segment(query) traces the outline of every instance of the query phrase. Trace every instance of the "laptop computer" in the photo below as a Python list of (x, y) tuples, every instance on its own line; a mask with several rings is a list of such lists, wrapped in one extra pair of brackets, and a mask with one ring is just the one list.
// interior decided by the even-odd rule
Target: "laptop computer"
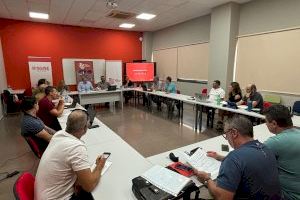
[(107, 92), (108, 91), (114, 91), (118, 88), (117, 87), (116, 85), (112, 85), (108, 86)]
[(200, 94), (202, 93), (195, 93), (195, 95), (196, 101), (201, 102), (207, 102), (205, 103), (209, 102), (207, 96), (205, 95)]
[(90, 106), (87, 110), (88, 116), (89, 114), (90, 123), (90, 127), (92, 127), (93, 123), (94, 120), (96, 115), (96, 111)]
[(75, 99), (73, 99), (72, 104), (63, 106), (67, 109), (71, 108), (75, 108), (77, 103), (77, 100)]

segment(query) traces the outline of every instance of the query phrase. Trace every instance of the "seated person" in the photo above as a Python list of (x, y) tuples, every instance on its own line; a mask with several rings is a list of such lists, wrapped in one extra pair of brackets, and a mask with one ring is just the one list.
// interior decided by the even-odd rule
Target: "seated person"
[(61, 80), (58, 85), (57, 87), (57, 91), (61, 94), (67, 94), (65, 93), (69, 92), (69, 87), (65, 84), (64, 80)]
[(101, 78), (100, 76), (101, 81), (97, 83), (97, 88), (101, 89), (102, 90), (107, 90), (110, 85), (111, 84), (106, 81), (106, 77), (102, 75)]
[(37, 117), (37, 113), (39, 109), (39, 106), (36, 100), (36, 98), (32, 97), (27, 97), (22, 101), (21, 108), (24, 114), (22, 119), (21, 128), (21, 132), (22, 136), (27, 137), (31, 137), (37, 144), (40, 150), (43, 152), (46, 148), (52, 137), (52, 136), (55, 132), (55, 131), (44, 124), (42, 120)]
[(220, 87), (221, 83), (219, 80), (215, 80), (213, 83), (213, 87), (211, 89), (209, 93), (209, 101), (212, 102), (216, 102), (218, 97), (220, 97), (221, 102), (223, 99), (224, 101), (225, 95), (225, 91)]
[(208, 173), (195, 170), (195, 173), (200, 182), (207, 186), (209, 191), (215, 199), (247, 199), (251, 200), (260, 199), (281, 199), (281, 193), (276, 160), (275, 156), (271, 150), (257, 140), (253, 140), (253, 127), (251, 121), (242, 116), (236, 116), (225, 121), (224, 134), (225, 138), (234, 149), (225, 157), (219, 155), (215, 152), (208, 152), (208, 156), (212, 157), (218, 160), (222, 161), (217, 179), (213, 181)]
[[(46, 96), (42, 99), (39, 102), (39, 109), (37, 113), (37, 116), (48, 126), (56, 131), (61, 130), (61, 127), (58, 121), (57, 117), (61, 116), (64, 110), (64, 100), (60, 98), (55, 88), (51, 86), (48, 86), (45, 90), (45, 92)], [(57, 106), (51, 101), (56, 100), (57, 100), (59, 99)]]
[[(242, 91), (241, 91), (239, 83), (235, 82), (231, 82), (230, 86), (228, 88), (229, 93), (228, 96), (228, 101), (237, 103), (238, 102), (241, 100), (242, 96)], [(232, 114), (232, 112), (228, 112), (223, 110), (219, 110), (219, 121), (217, 123), (217, 130), (222, 130), (223, 128), (223, 124), (224, 116), (227, 116)]]
[(248, 104), (248, 103), (252, 103), (252, 108), (259, 108), (261, 113), (263, 110), (263, 99), (262, 95), (258, 92), (255, 84), (249, 84), (246, 88), (246, 93), (240, 102), (236, 103), (239, 105)]
[[(125, 103), (126, 105), (129, 101), (131, 97), (132, 98), (134, 95), (133, 96), (133, 91), (125, 91), (124, 90), (123, 95), (125, 99)], [(133, 82), (131, 82), (128, 76), (125, 76), (125, 81), (124, 79), (123, 86), (124, 88), (128, 88), (133, 87)]]
[[(91, 170), (91, 166), (88, 158), (87, 149), (84, 142), (79, 139), (85, 134), (88, 129), (89, 123), (89, 119), (85, 110), (74, 110), (68, 117), (66, 130), (58, 131), (52, 138), (40, 161), (36, 175), (34, 195), (36, 200), (43, 199), (67, 199), (76, 200), (80, 199), (89, 200), (93, 198), (90, 192), (96, 187), (100, 179), (102, 170), (105, 164), (106, 160), (103, 156), (99, 156), (96, 160), (96, 166), (94, 170)], [(76, 192), (75, 188), (81, 187), (82, 189)]]
[(37, 88), (33, 89), (32, 92), (32, 96), (36, 98), (37, 100), (38, 101), (44, 97), (45, 95), (44, 91), (47, 86), (49, 86), (48, 84), (49, 82), (45, 79), (39, 79), (37, 86)]
[(276, 157), (278, 166), (281, 189), (285, 198), (286, 199), (293, 200), (300, 199), (300, 162), (300, 147), (299, 143), (300, 139), (300, 130), (293, 127), (293, 123), (290, 112), (288, 108), (282, 105), (273, 105), (265, 110), (264, 114), (266, 117), (266, 124), (270, 132), (275, 135), (266, 140), (264, 144), (273, 151)]
[(166, 93), (175, 93), (177, 92), (175, 83), (172, 82), (172, 79), (169, 75), (166, 79), (166, 82), (164, 90)]
[(82, 81), (79, 82), (77, 86), (78, 93), (79, 92), (88, 92), (92, 90), (94, 90), (92, 83), (89, 81), (88, 80), (86, 77), (82, 77)]
[[(160, 81), (158, 76), (155, 76), (153, 82), (152, 87), (151, 85), (151, 90), (154, 91), (161, 91), (162, 89), (162, 85), (161, 81)], [(155, 103), (157, 104), (157, 110), (161, 110), (161, 98), (159, 96), (155, 95), (151, 95), (151, 100)]]

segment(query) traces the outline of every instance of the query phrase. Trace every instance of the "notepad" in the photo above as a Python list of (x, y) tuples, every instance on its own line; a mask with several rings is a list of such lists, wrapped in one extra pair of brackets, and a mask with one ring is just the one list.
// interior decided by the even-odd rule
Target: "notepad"
[(203, 171), (207, 173), (210, 173), (213, 180), (217, 178), (221, 164), (221, 162), (216, 160), (216, 159), (209, 157), (206, 154), (203, 150), (199, 148), (193, 155), (188, 158), (187, 159), (187, 164), (188, 162), (191, 166), (199, 171)]
[[(103, 176), (109, 168), (111, 166), (112, 162), (108, 161), (106, 161), (104, 166), (101, 172), (101, 176)], [(91, 171), (93, 171), (95, 169), (96, 165), (95, 162), (91, 167)]]
[(142, 177), (158, 188), (174, 196), (177, 196), (187, 184), (191, 182), (191, 179), (184, 176), (161, 166), (157, 165), (155, 165), (150, 169), (143, 174), (142, 173)]

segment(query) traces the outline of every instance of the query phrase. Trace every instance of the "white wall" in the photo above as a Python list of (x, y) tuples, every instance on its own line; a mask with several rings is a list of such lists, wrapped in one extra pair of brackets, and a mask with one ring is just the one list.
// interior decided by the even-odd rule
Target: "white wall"
[(264, 32), (289, 28), (294, 27), (300, 27), (300, 0), (254, 0), (240, 6), (240, 16), (239, 35), (243, 35)]
[(205, 42), (209, 41), (210, 31), (210, 15), (200, 17), (179, 24), (154, 32), (153, 37), (153, 50), (175, 47), (192, 44), (197, 43)]
[[(7, 84), (6, 75), (4, 64), (2, 48), (1, 37), (0, 40), (0, 93), (1, 93), (4, 91), (2, 90), (7, 88)], [(0, 105), (0, 121), (3, 117), (3, 110), (1, 102)]]

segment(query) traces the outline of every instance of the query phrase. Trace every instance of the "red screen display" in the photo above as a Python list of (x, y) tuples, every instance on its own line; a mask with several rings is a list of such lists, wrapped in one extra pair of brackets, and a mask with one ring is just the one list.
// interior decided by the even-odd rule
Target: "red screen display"
[(130, 80), (134, 82), (143, 81), (153, 81), (154, 75), (154, 63), (126, 63), (126, 73)]

